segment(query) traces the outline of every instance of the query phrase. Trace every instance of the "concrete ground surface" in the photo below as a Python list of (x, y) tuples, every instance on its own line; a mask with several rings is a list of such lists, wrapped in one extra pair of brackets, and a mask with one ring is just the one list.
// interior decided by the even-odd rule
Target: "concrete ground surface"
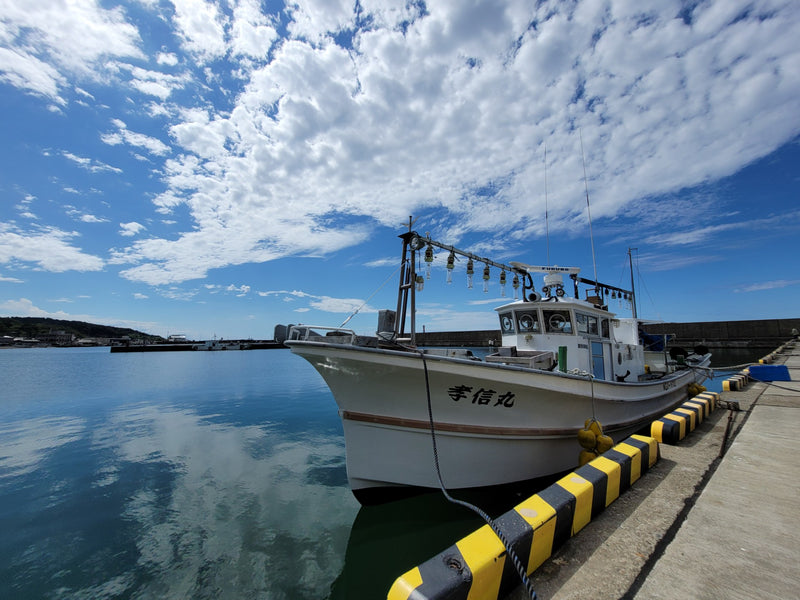
[[(800, 342), (784, 346), (773, 363), (787, 365), (792, 382), (751, 383), (741, 391), (722, 393), (722, 399), (739, 401), (739, 413), (720, 408), (675, 446), (660, 444), (661, 459), (648, 473), (573, 538), (566, 542), (530, 578), (541, 600), (592, 599), (705, 599), (800, 598), (800, 397)], [(528, 597), (521, 586), (508, 599), (521, 600)], [(730, 420), (724, 455), (720, 455)]]

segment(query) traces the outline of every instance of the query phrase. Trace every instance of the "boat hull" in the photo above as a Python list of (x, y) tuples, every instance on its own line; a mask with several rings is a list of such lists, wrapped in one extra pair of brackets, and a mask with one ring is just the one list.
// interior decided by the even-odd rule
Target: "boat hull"
[(442, 482), (449, 489), (484, 487), (530, 480), (576, 468), (580, 449), (576, 436), (586, 419), (594, 417), (602, 424), (605, 432), (618, 442), (686, 400), (688, 383), (704, 381), (704, 370), (689, 368), (657, 381), (633, 383), (593, 381), (586, 377), (469, 360), (422, 355), (414, 353), (318, 342), (288, 341), (290, 349), (310, 362), (325, 379), (338, 405), (344, 431), (349, 484), (360, 501), (370, 488), (409, 486), (427, 488), (439, 488), (431, 429), (431, 414), (435, 427), (435, 440)]

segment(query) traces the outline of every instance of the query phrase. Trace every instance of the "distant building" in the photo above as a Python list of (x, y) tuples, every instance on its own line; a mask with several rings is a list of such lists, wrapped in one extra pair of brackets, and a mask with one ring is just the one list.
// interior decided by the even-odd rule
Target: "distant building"
[(50, 332), (46, 334), (41, 334), (37, 337), (42, 343), (58, 346), (68, 346), (72, 345), (76, 337), (74, 334), (68, 333), (62, 330), (56, 331), (50, 330)]

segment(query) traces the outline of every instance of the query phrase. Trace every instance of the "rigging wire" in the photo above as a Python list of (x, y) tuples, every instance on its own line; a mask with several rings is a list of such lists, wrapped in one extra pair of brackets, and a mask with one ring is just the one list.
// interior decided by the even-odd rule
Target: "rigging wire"
[(550, 257), (550, 250), (549, 227), (548, 195), (547, 180), (547, 152), (546, 143), (544, 143), (544, 177), (545, 199), (545, 210), (546, 232), (546, 244), (547, 266), (551, 266)]
[(343, 327), (366, 305), (397, 273), (402, 267), (402, 265), (395, 269), (389, 277), (348, 317), (339, 327)]
[(587, 209), (587, 213), (589, 224), (593, 266), (595, 282), (599, 281), (598, 277), (594, 243), (592, 227), (592, 221), (590, 207), (586, 169), (585, 158), (583, 146), (581, 129), (579, 128), (580, 143), (582, 156), (585, 190)]
[(479, 515), (489, 526), (502, 543), (526, 590), (532, 600), (536, 600), (537, 596), (532, 584), (528, 577), (524, 566), (506, 536), (491, 517), (484, 511), (478, 507), (468, 502), (452, 497), (445, 488), (441, 474), (433, 415), (427, 362), (425, 357), (424, 350), (417, 350), (422, 360), (424, 370), (428, 412), (435, 468), (440, 488), (446, 499), (450, 502), (468, 509)]

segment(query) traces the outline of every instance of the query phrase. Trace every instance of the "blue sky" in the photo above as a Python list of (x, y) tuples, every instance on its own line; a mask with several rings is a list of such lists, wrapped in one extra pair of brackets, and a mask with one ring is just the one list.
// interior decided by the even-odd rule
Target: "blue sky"
[[(409, 215), (418, 217), (417, 230), (494, 260), (581, 267), (588, 278), (593, 274), (585, 185), (588, 189), (599, 278), (612, 285), (628, 285), (627, 248), (634, 250), (640, 316), (670, 321), (796, 318), (800, 286), (798, 177), (800, 161), (800, 5), (795, 1), (443, 1), (335, 0), (263, 1), (144, 0), (121, 2), (35, 0), (0, 3), (0, 315), (75, 319), (130, 327), (161, 335), (271, 338), (275, 323), (340, 324), (359, 307), (349, 326), (364, 334), (374, 332), (378, 308), (394, 308), (400, 233)], [(467, 290), (464, 262), (458, 262), (453, 285), (445, 285), (444, 254), (437, 253), (432, 276), (418, 300), (418, 322), (430, 330), (495, 328), (493, 307), (503, 303), (496, 269), (484, 294), (478, 265), (475, 289)]]

